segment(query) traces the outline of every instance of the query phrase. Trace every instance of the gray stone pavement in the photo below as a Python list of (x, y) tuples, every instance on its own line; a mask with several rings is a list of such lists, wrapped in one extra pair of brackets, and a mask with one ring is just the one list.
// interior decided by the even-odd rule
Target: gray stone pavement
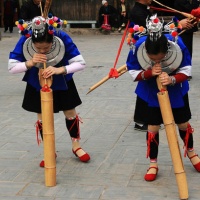
[[(16, 28), (13, 33), (2, 33), (2, 39), (0, 43), (0, 144), (0, 200), (76, 200), (80, 199), (85, 200), (109, 200), (113, 199), (120, 200), (174, 200), (179, 199), (178, 191), (165, 131), (160, 130), (159, 173), (155, 182), (146, 182), (143, 178), (150, 162), (146, 157), (145, 133), (134, 130), (133, 116), (135, 105), (135, 96), (134, 91), (136, 84), (132, 82), (130, 75), (126, 73), (117, 79), (111, 79), (88, 95), (86, 94), (91, 86), (107, 75), (114, 62), (121, 39), (121, 34), (102, 35), (98, 34), (71, 34), (72, 38), (79, 48), (87, 63), (86, 69), (75, 74), (74, 78), (83, 104), (76, 109), (83, 121), (81, 128), (82, 147), (91, 154), (91, 161), (87, 163), (82, 163), (72, 154), (70, 138), (65, 126), (63, 113), (54, 114), (57, 158), (57, 185), (53, 187), (46, 187), (44, 181), (44, 169), (39, 167), (39, 163), (43, 158), (43, 145), (37, 146), (34, 124), (36, 120), (36, 115), (22, 110), (21, 105), (25, 87), (25, 83), (21, 81), (23, 74), (12, 75), (8, 73), (7, 66), (8, 54), (14, 47), (19, 37)], [(199, 52), (200, 33), (195, 33), (194, 40), (193, 78), (190, 82), (190, 102), (192, 113), (191, 123), (195, 130), (194, 135), (196, 152), (200, 154), (200, 121), (199, 117), (200, 109), (199, 103), (200, 99), (199, 87), (200, 83)], [(190, 200), (200, 200), (200, 175), (193, 168), (188, 158), (183, 158), (188, 184)], [(128, 46), (124, 44), (117, 67), (124, 65), (129, 50)], [(180, 140), (180, 148), (183, 155), (182, 143)]]

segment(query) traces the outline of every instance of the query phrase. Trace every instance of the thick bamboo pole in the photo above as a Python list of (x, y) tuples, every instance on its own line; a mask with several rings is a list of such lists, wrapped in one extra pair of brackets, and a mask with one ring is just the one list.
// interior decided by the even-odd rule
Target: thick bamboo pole
[[(181, 200), (186, 199), (188, 199), (188, 188), (186, 174), (184, 170), (184, 166), (183, 164), (179, 146), (176, 128), (169, 98), (168, 91), (166, 90), (162, 90), (157, 94), (162, 116), (167, 138), (170, 151), (172, 160), (177, 183), (178, 187), (179, 195)], [(158, 79), (157, 80), (159, 90), (160, 88), (160, 84)]]
[(53, 103), (53, 94), (51, 89), (48, 90), (50, 91), (40, 91), (41, 97), (42, 118), (43, 130), (44, 151), (45, 171), (45, 185), (48, 186), (55, 186), (56, 184), (56, 169), (55, 150), (55, 137), (54, 130)]
[(45, 185), (51, 187), (56, 185), (56, 167), (55, 148), (55, 144), (54, 123), (54, 117), (53, 112), (54, 114), (53, 107), (53, 92), (50, 87), (52, 84), (52, 77), (45, 79), (42, 77), (42, 73), (45, 68), (46, 70), (46, 63), (44, 63), (44, 69), (40, 69), (39, 72), (39, 78), (40, 84), (42, 88), (40, 91), (41, 99), (42, 120), (43, 132), (44, 153), (45, 169)]

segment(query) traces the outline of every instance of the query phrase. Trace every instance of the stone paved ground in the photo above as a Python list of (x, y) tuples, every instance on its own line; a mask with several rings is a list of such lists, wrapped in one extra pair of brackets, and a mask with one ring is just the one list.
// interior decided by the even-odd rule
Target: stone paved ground
[[(0, 200), (7, 200), (89, 200), (148, 200), (174, 200), (179, 199), (177, 186), (167, 142), (166, 135), (164, 129), (160, 133), (159, 172), (157, 180), (151, 183), (144, 181), (143, 177), (150, 162), (145, 158), (146, 152), (145, 133), (134, 130), (133, 114), (135, 105), (135, 96), (134, 91), (136, 84), (132, 82), (130, 75), (126, 73), (118, 79), (111, 79), (88, 95), (86, 94), (91, 86), (102, 78), (107, 75), (114, 62), (122, 35), (114, 32), (110, 35), (73, 33), (69, 33), (79, 48), (87, 63), (87, 67), (84, 71), (76, 73), (74, 77), (80, 95), (83, 103), (77, 110), (83, 121), (81, 127), (82, 147), (91, 154), (91, 160), (88, 164), (80, 163), (71, 151), (71, 144), (69, 135), (66, 131), (64, 117), (62, 113), (54, 114), (55, 122), (55, 126), (57, 161), (57, 185), (54, 187), (46, 187), (44, 183), (44, 170), (38, 166), (43, 156), (43, 146), (38, 147), (36, 142), (35, 129), (34, 124), (36, 120), (36, 114), (25, 112), (21, 107), (25, 85), (22, 81), (23, 74), (12, 75), (8, 73), (7, 67), (8, 55), (13, 48), (19, 36), (16, 29), (13, 34), (8, 34), (2, 33), (2, 39), (0, 43), (0, 144)], [(191, 109), (193, 114), (191, 123), (194, 128), (195, 148), (198, 154), (200, 151), (200, 121), (199, 117), (200, 109), (200, 95), (199, 91), (200, 79), (199, 75), (200, 71), (199, 65), (200, 59), (199, 55), (200, 49), (200, 34), (196, 33), (194, 39), (193, 78), (190, 82), (190, 93), (189, 91)], [(200, 175), (193, 168), (187, 158), (183, 158), (188, 184), (190, 200), (200, 200)], [(125, 63), (128, 52), (128, 46), (124, 45), (117, 66), (119, 67)], [(180, 141), (180, 149), (183, 154), (182, 144)]]

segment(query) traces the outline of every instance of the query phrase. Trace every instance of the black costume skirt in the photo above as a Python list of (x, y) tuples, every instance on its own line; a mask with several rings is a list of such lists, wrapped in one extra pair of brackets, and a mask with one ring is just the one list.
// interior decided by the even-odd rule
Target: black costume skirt
[[(188, 94), (187, 94), (183, 97), (184, 103), (184, 107), (176, 108), (172, 108), (172, 111), (174, 118), (176, 124), (184, 123), (190, 120), (191, 118), (191, 113), (190, 109), (189, 104)], [(146, 121), (146, 124), (153, 125), (159, 125), (163, 123), (161, 112), (159, 107), (148, 107), (147, 118), (145, 121)]]
[[(68, 90), (61, 90), (53, 91), (53, 101), (54, 113), (58, 113), (59, 111), (63, 111), (72, 109), (81, 104), (82, 103), (77, 90), (74, 82), (72, 78), (68, 83), (67, 81)], [(26, 88), (22, 105), (23, 108), (28, 111), (37, 113), (41, 113), (41, 104), (40, 91), (38, 91), (33, 87), (31, 85), (27, 84)]]

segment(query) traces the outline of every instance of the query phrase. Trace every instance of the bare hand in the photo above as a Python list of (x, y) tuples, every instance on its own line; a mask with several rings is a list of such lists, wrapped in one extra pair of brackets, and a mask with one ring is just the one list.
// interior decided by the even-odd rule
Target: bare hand
[(55, 74), (56, 75), (65, 73), (64, 72), (64, 68), (62, 67), (57, 68), (52, 66), (50, 66), (45, 69), (44, 70), (42, 74), (43, 78), (48, 78), (53, 75)]
[(159, 75), (159, 79), (161, 83), (163, 86), (169, 85), (173, 82), (172, 81), (170, 77), (166, 72), (163, 72)]
[(33, 66), (37, 64), (38, 63), (46, 63), (47, 62), (47, 58), (45, 54), (40, 54), (36, 53), (33, 55), (32, 62)]
[(162, 71), (160, 63), (156, 63), (152, 68), (152, 76), (155, 76), (160, 75)]
[(194, 27), (194, 25), (192, 21), (190, 19), (186, 18), (182, 20), (181, 19), (179, 23), (180, 23), (183, 29), (190, 29)]

